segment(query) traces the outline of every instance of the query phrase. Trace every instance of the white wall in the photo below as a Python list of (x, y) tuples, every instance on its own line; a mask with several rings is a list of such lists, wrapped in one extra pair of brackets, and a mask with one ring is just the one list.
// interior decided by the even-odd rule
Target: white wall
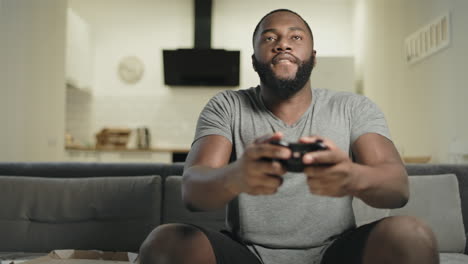
[[(227, 88), (171, 88), (164, 85), (162, 61), (162, 49), (192, 48), (194, 35), (193, 0), (175, 0), (171, 1), (155, 0), (102, 0), (98, 1), (84, 0), (69, 0), (69, 5), (90, 24), (95, 41), (94, 98), (94, 133), (104, 126), (149, 126), (153, 136), (153, 146), (186, 148), (190, 146), (199, 113), (211, 96)], [(254, 27), (261, 17), (271, 10), (278, 8), (289, 8), (298, 12), (308, 21), (314, 33), (319, 56), (353, 56), (352, 27), (352, 0), (317, 0), (313, 1), (293, 0), (287, 2), (275, 0), (270, 2), (239, 0), (241, 1), (213, 0), (212, 47), (241, 51), (240, 88), (247, 88), (258, 84), (258, 77), (251, 67), (252, 46), (251, 41)], [(123, 84), (117, 77), (117, 65), (120, 59), (130, 55), (135, 55), (141, 58), (145, 66), (145, 72), (142, 80), (134, 85)]]
[[(429, 155), (433, 157), (432, 162), (455, 162), (449, 151), (450, 143), (454, 141), (468, 152), (468, 120), (466, 116), (468, 109), (466, 102), (468, 94), (466, 67), (468, 40), (466, 32), (468, 5), (468, 1), (460, 0), (415, 0), (411, 1), (399, 0), (361, 0), (357, 5), (355, 21), (357, 28), (364, 26), (359, 30), (355, 30), (357, 41), (362, 43), (356, 51), (358, 75), (362, 79), (365, 94), (375, 100), (382, 108), (386, 114), (395, 142), (404, 156), (414, 156)], [(418, 63), (410, 65), (405, 62), (403, 44), (404, 38), (447, 11), (451, 13), (452, 38), (450, 47)]]
[(0, 5), (0, 106), (0, 121), (2, 125), (0, 132), (0, 161), (50, 161), (62, 159), (63, 154), (65, 94), (64, 80), (65, 16), (66, 2), (61, 0), (43, 0), (39, 1), (19, 0), (1, 0)]

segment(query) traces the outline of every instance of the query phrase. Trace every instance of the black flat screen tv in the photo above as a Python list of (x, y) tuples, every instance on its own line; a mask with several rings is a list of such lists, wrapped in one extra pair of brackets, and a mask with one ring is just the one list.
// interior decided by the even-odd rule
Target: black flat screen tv
[(163, 50), (164, 81), (166, 85), (173, 86), (239, 86), (239, 71), (240, 51), (229, 51), (218, 49), (179, 49), (175, 50)]

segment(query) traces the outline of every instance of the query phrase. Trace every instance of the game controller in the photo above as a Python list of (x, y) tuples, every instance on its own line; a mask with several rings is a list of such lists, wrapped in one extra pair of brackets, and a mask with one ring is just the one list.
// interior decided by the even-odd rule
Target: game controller
[(328, 149), (321, 139), (313, 143), (292, 143), (280, 140), (281, 141), (271, 141), (270, 144), (286, 147), (290, 149), (292, 153), (291, 158), (287, 159), (274, 159), (280, 162), (286, 169), (287, 171), (292, 172), (303, 172), (305, 165), (302, 161), (304, 154), (311, 152), (324, 150)]

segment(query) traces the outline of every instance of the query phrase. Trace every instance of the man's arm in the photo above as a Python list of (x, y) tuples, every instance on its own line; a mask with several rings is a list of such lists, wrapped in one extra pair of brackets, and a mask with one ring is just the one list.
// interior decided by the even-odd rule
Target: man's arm
[(225, 175), (229, 173), (229, 168), (223, 168), (228, 164), (232, 150), (232, 145), (230, 141), (223, 136), (215, 135), (209, 135), (198, 140), (193, 144), (185, 162), (185, 166), (183, 178), (182, 195), (184, 201), (188, 208), (195, 210), (205, 210), (222, 208), (228, 202), (238, 194), (230, 192), (225, 184)]
[(378, 208), (396, 208), (403, 207), (407, 202), (409, 198), (408, 176), (406, 170), (397, 150), (392, 142), (388, 139), (378, 134), (370, 133), (363, 135), (356, 140), (352, 147), (353, 152), (355, 155), (357, 164), (354, 167), (354, 174), (361, 175), (361, 179), (356, 196), (369, 205)]
[[(311, 191), (318, 194), (332, 196), (340, 196), (351, 195), (359, 198), (369, 205), (378, 208), (396, 208), (404, 206), (407, 202), (409, 197), (408, 180), (407, 173), (399, 155), (392, 142), (386, 138), (378, 134), (372, 133), (368, 133), (359, 137), (352, 146), (352, 150), (357, 162), (352, 162), (347, 153), (345, 153), (328, 140), (324, 139), (325, 144), (329, 147), (329, 150), (310, 153), (304, 156), (304, 162), (311, 165), (328, 164), (325, 166), (313, 166), (307, 167), (305, 171), (308, 176), (308, 181)], [(312, 142), (317, 140), (317, 136), (301, 139), (305, 142)]]
[(230, 141), (223, 136), (215, 135), (206, 136), (196, 141), (193, 145), (187, 158), (183, 178), (182, 193), (183, 199), (188, 208), (195, 210), (215, 210), (223, 207), (240, 193), (244, 192), (255, 195), (264, 194), (274, 194), (282, 183), (280, 176), (286, 172), (284, 170), (278, 162), (266, 161), (262, 160), (263, 157), (272, 158), (288, 158), (291, 151), (266, 143), (271, 140), (278, 140), (283, 136), (279, 133), (277, 133), (258, 140), (255, 143), (247, 147), (242, 157), (228, 165), (232, 150), (232, 145)]

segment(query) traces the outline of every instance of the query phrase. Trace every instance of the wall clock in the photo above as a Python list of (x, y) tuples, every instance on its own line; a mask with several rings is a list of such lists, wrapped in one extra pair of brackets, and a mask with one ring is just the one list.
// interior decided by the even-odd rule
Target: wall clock
[(128, 84), (134, 84), (141, 80), (142, 77), (144, 72), (144, 66), (142, 62), (138, 57), (134, 56), (127, 56), (129, 57), (124, 57), (120, 62), (118, 66), (118, 74), (121, 80), (124, 82)]

